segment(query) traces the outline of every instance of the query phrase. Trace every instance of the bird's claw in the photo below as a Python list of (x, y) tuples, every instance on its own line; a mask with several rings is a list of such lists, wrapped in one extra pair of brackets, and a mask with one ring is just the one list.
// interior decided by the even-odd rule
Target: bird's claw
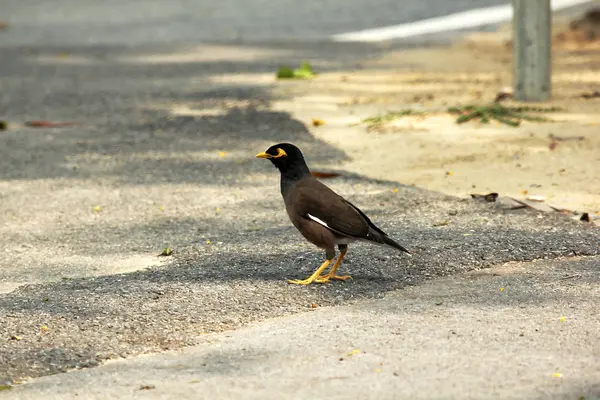
[(327, 275), (318, 276), (313, 279), (309, 278), (302, 280), (288, 280), (287, 282), (291, 284), (304, 285), (308, 285), (312, 283), (319, 283), (321, 284), (328, 283), (332, 280), (339, 280), (344, 281), (348, 279), (353, 279), (348, 275), (341, 276), (335, 275), (331, 275), (327, 274)]
[(306, 278), (308, 279), (300, 280), (290, 280), (286, 281), (290, 284), (303, 285), (309, 285), (314, 282), (319, 283), (324, 283), (327, 281), (323, 281), (321, 277), (317, 277), (319, 278), (312, 279)]
[(352, 277), (348, 275), (338, 276), (340, 275), (331, 275), (327, 275), (321, 276), (315, 279), (315, 282), (320, 283), (326, 283), (330, 281), (331, 280), (338, 280), (345, 281), (349, 279), (352, 279)]

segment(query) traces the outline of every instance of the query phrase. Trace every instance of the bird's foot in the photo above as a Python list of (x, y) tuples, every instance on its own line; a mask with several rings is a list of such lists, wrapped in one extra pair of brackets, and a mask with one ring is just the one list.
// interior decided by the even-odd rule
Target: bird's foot
[(320, 276), (314, 280), (316, 281), (314, 282), (321, 283), (326, 283), (330, 281), (331, 280), (338, 280), (345, 281), (352, 278), (351, 276), (347, 275), (339, 276), (341, 275), (336, 275), (326, 274), (328, 275)]
[(327, 277), (327, 280), (323, 280), (324, 276), (321, 276), (313, 277), (312, 276), (308, 278), (303, 280), (290, 280), (286, 281), (290, 284), (303, 285), (309, 285), (313, 283), (313, 282), (318, 283), (325, 283), (329, 280)]

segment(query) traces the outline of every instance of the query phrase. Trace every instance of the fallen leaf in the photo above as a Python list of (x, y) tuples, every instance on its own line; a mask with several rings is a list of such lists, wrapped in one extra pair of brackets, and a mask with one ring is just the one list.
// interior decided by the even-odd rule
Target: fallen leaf
[(558, 142), (554, 141), (552, 141), (549, 146), (549, 148), (551, 151), (555, 150), (558, 145)]
[(399, 189), (398, 191), (398, 188), (393, 188), (392, 191), (394, 193), (398, 193)]
[(359, 350), (357, 349), (356, 349), (351, 352), (347, 354), (348, 357), (359, 354)]
[(76, 126), (80, 125), (80, 123), (74, 122), (54, 122), (38, 120), (35, 120), (31, 121), (26, 121), (24, 125), (37, 128), (50, 128), (67, 127)]
[(14, 387), (13, 385), (7, 384), (0, 384), (0, 391), (12, 390)]
[(316, 309), (314, 308), (318, 308), (318, 305), (316, 303), (312, 303), (311, 306), (311, 308)]
[(557, 136), (553, 134), (549, 134), (548, 136), (551, 140), (556, 141), (581, 141), (585, 140), (585, 137), (583, 136), (563, 137)]
[(210, 246), (211, 242), (210, 240), (206, 240), (205, 242), (208, 246), (209, 244)]
[(446, 171), (446, 176), (453, 176), (454, 174), (454, 172), (452, 171)]
[(46, 325), (42, 325), (40, 329), (41, 329), (42, 333), (46, 333), (48, 331), (48, 327)]
[(323, 120), (315, 118), (313, 118), (312, 121), (313, 126), (318, 127), (323, 125), (326, 123)]
[(537, 202), (544, 202), (546, 198), (544, 197), (546, 196), (538, 195), (530, 195), (526, 197), (527, 200)]
[(563, 374), (562, 376), (562, 373), (557, 372), (551, 375), (553, 376), (551, 377), (556, 378), (562, 378)]
[(150, 390), (155, 389), (155, 385), (141, 385), (139, 389), (140, 390)]
[(502, 292), (506, 289), (503, 287), (502, 287), (498, 290), (501, 292)]
[(321, 179), (333, 178), (341, 176), (341, 174), (337, 173), (330, 172), (316, 171), (311, 171), (311, 175), (316, 178), (323, 178)]
[(481, 200), (483, 199), (484, 201), (489, 202), (495, 202), (499, 196), (498, 193), (491, 193), (483, 195), (477, 194), (471, 194), (472, 199)]
[(226, 152), (222, 151), (220, 152), (219, 153), (219, 157), (224, 157), (228, 154)]
[(596, 91), (588, 93), (584, 93), (580, 96), (585, 99), (600, 98), (600, 91)]
[(524, 189), (522, 189), (520, 193), (523, 195), (527, 195), (529, 193), (528, 190)]
[(303, 62), (299, 68), (293, 69), (287, 66), (283, 66), (279, 68), (276, 75), (278, 79), (294, 79), (292, 78), (301, 79), (306, 79), (311, 78), (315, 75), (310, 64), (307, 62)]
[(2, 130), (6, 130), (8, 125), (6, 121), (0, 120), (0, 131)]
[(18, 341), (22, 340), (22, 337), (17, 335), (12, 335), (10, 338), (10, 340)]
[(287, 79), (294, 78), (294, 71), (292, 68), (285, 66), (281, 66), (283, 67), (280, 67), (277, 73), (277, 78), (282, 79)]
[(506, 87), (499, 91), (496, 96), (494, 102), (497, 103), (503, 100), (508, 99), (513, 97), (512, 88), (508, 87)]
[(168, 247), (164, 249), (158, 256), (171, 256), (172, 254), (173, 253), (171, 248)]
[(564, 317), (560, 317), (559, 320), (561, 322), (565, 322), (566, 318)]
[(94, 212), (98, 213), (102, 211), (102, 207), (100, 206), (95, 206), (93, 210)]

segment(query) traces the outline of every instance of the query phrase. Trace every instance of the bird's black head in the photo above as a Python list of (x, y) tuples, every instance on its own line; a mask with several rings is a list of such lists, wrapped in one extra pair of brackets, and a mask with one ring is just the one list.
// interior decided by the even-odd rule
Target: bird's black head
[(298, 179), (307, 174), (311, 173), (304, 159), (302, 152), (295, 145), (288, 143), (280, 143), (270, 147), (264, 152), (257, 154), (256, 157), (269, 159), (281, 173), (283, 177), (291, 179)]

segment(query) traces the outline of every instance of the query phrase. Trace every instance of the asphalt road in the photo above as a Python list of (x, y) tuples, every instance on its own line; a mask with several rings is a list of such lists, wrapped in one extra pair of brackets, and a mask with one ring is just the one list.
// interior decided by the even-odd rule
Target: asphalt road
[(100, 2), (92, 0), (20, 0), (4, 2), (0, 19), (8, 21), (11, 28), (0, 37), (0, 44), (23, 45), (110, 44), (175, 43), (187, 42), (220, 41), (250, 42), (257, 41), (310, 41), (327, 39), (329, 35), (414, 21), (470, 9), (507, 3), (501, 0), (431, 0), (417, 1), (380, 0), (375, 5), (370, 0), (312, 0), (308, 1), (286, 0), (227, 0), (215, 2), (192, 0), (138, 0), (132, 1), (110, 0)]
[[(274, 71), (280, 63), (309, 59), (321, 70), (347, 68), (366, 54), (359, 45), (240, 47), (198, 46), (197, 41), (240, 38), (273, 38), (273, 31), (310, 30), (318, 13), (303, 2), (303, 14), (290, 5), (273, 10), (265, 20), (247, 18), (250, 3), (218, 3), (223, 10), (208, 18), (208, 11), (191, 13), (185, 3), (124, 3), (16, 1), (2, 7), (10, 28), (1, 33), (0, 109), (10, 128), (0, 133), (0, 199), (4, 211), (0, 234), (0, 282), (19, 287), (0, 296), (0, 381), (53, 374), (73, 368), (95, 366), (107, 359), (206, 343), (211, 333), (231, 329), (253, 322), (310, 310), (313, 303), (328, 306), (384, 297), (386, 293), (437, 277), (513, 261), (598, 254), (598, 230), (560, 215), (539, 215), (529, 210), (506, 211), (492, 205), (457, 199), (391, 182), (375, 181), (348, 174), (330, 184), (358, 205), (393, 236), (416, 253), (410, 259), (374, 246), (357, 246), (349, 253), (345, 271), (356, 278), (347, 284), (303, 288), (287, 286), (285, 279), (306, 276), (323, 257), (301, 239), (286, 219), (278, 191), (276, 170), (252, 156), (276, 141), (296, 141), (306, 152), (310, 163), (332, 166), (346, 156), (344, 151), (314, 138), (301, 121), (286, 113), (270, 110), (270, 87), (216, 79), (222, 76)], [(123, 270), (119, 268), (134, 257), (155, 257), (166, 246), (174, 247), (175, 252), (163, 265)], [(22, 123), (34, 119), (82, 122), (77, 128), (31, 129)], [(328, 19), (344, 15), (340, 1), (327, 10)], [(313, 37), (346, 30), (343, 21)], [(290, 19), (279, 26), (264, 22), (277, 20), (280, 12)], [(176, 104), (187, 107), (187, 113), (173, 113)], [(184, 40), (197, 42), (194, 46), (179, 46)], [(439, 220), (448, 220), (448, 226), (433, 226)], [(363, 13), (373, 12), (365, 1)], [(418, 5), (423, 12), (434, 7)]]

